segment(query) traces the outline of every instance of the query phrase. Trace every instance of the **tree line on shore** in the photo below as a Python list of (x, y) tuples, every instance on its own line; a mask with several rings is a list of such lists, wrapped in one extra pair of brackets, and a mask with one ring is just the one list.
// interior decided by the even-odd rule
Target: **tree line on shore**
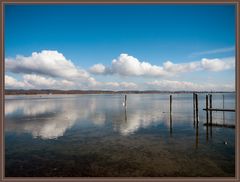
[(5, 91), (5, 95), (25, 95), (44, 94), (49, 94), (47, 95), (56, 94), (151, 94), (170, 93), (174, 94), (193, 93), (234, 93), (234, 91), (230, 92), (218, 91), (168, 91), (150, 90), (142, 90), (144, 91), (136, 90), (123, 90), (119, 91), (105, 90), (59, 90), (47, 89), (43, 89), (39, 90), (35, 89), (26, 90), (22, 89), (18, 90), (14, 89), (6, 89)]

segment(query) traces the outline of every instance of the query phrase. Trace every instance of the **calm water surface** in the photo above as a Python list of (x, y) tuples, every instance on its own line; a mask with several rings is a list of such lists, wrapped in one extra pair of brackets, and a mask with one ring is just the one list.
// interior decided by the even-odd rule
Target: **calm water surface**
[[(135, 177), (152, 176), (166, 176), (171, 177), (180, 176), (184, 177), (189, 176), (215, 177), (222, 176), (235, 177), (235, 128), (207, 127), (203, 125), (206, 121), (206, 112), (202, 110), (205, 106), (205, 94), (199, 94), (199, 123), (194, 125), (192, 94), (173, 94), (173, 103), (172, 114), (169, 113), (169, 94), (129, 94), (127, 98), (127, 107), (123, 107), (124, 95), (46, 95), (24, 96), (6, 96), (5, 101), (5, 176), (9, 177), (42, 176), (66, 177), (79, 176), (113, 176), (118, 177), (131, 176)], [(224, 124), (235, 124), (235, 112), (213, 112), (212, 117), (213, 123)], [(235, 109), (235, 94), (225, 94), (224, 108)], [(223, 108), (222, 94), (213, 94), (213, 108)]]

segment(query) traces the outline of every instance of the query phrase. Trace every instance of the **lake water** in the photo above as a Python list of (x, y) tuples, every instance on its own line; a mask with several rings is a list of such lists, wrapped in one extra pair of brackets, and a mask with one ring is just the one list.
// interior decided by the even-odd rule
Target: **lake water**
[[(23, 96), (5, 96), (5, 177), (84, 177), (92, 176), (97, 177), (103, 176), (108, 177), (179, 177), (196, 176), (207, 177), (220, 177), (224, 176), (235, 177), (235, 129), (231, 128), (203, 126), (206, 121), (206, 112), (202, 110), (205, 106), (205, 94), (199, 94), (199, 123), (194, 123), (192, 94), (173, 94), (172, 115), (169, 111), (169, 94), (127, 94), (127, 107), (123, 107), (124, 95), (116, 94), (102, 95), (45, 95)], [(212, 112), (212, 122), (220, 124), (235, 124), (235, 112)], [(224, 108), (235, 109), (235, 94), (225, 93)], [(213, 93), (213, 108), (223, 108), (222, 94)]]

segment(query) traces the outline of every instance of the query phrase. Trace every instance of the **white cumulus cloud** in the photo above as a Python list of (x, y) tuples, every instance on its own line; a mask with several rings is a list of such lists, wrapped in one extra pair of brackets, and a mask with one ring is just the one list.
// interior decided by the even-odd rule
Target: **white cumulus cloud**
[(203, 69), (211, 71), (220, 71), (230, 69), (235, 67), (235, 62), (234, 58), (227, 58), (220, 60), (222, 59), (209, 59), (204, 58), (201, 62), (201, 67), (202, 65)]
[[(45, 50), (40, 52), (34, 52), (29, 56), (17, 56), (14, 59), (6, 58), (5, 88), (10, 89), (63, 89), (67, 90), (72, 89), (78, 89), (83, 90), (90, 89), (113, 90), (139, 90), (144, 89), (147, 85), (147, 89), (170, 90), (232, 90), (234, 85), (226, 85), (221, 88), (215, 85), (205, 84), (200, 85), (196, 83), (164, 80), (159, 80), (159, 78), (176, 75), (183, 73), (186, 73), (198, 71), (211, 71), (216, 72), (235, 68), (235, 57), (218, 59), (220, 58), (212, 59), (203, 58), (199, 61), (184, 63), (174, 63), (170, 61), (166, 61), (161, 65), (154, 65), (145, 61), (141, 61), (134, 57), (127, 54), (122, 54), (116, 59), (112, 60), (111, 66), (106, 66), (102, 64), (98, 64), (94, 65), (87, 71), (78, 67), (72, 63), (72, 61), (65, 58), (63, 54), (57, 51)], [(124, 81), (115, 81), (109, 80), (108, 82), (98, 81), (93, 78), (89, 73), (100, 75), (113, 74), (120, 75), (125, 77)], [(158, 79), (154, 81), (152, 80), (145, 84), (142, 82), (137, 84), (129, 81), (131, 76), (140, 76)], [(19, 74), (18, 79), (8, 75), (11, 72), (15, 74)]]
[(47, 78), (42, 76), (36, 75), (35, 74), (33, 75), (27, 74), (29, 75), (24, 75), (23, 77), (25, 84), (26, 82), (37, 87), (41, 87), (44, 88), (55, 85), (57, 81), (51, 78)]
[(66, 59), (63, 55), (57, 51), (48, 50), (44, 50), (38, 53), (37, 52), (33, 52), (31, 56), (27, 57), (19, 55), (15, 57), (17, 58), (11, 59), (7, 58), (6, 61), (6, 71), (10, 71), (14, 73), (34, 74), (47, 75), (47, 76), (63, 78), (68, 79), (84, 79), (89, 78), (89, 73), (84, 70), (77, 67), (71, 62), (71, 60)]
[(169, 74), (175, 74), (187, 72), (198, 71), (201, 69), (201, 63), (199, 62), (195, 62), (185, 63), (175, 64), (170, 61), (168, 61), (163, 63), (163, 69)]
[(38, 75), (32, 74), (24, 74), (21, 81), (19, 81), (12, 77), (7, 75), (5, 75), (5, 88), (10, 89), (8, 88), (15, 89), (20, 89), (18, 88), (25, 89), (60, 89), (73, 88), (75, 85), (75, 83), (71, 81), (65, 80), (59, 79), (61, 80), (57, 80), (50, 77), (46, 77)]
[(113, 73), (118, 73), (118, 74), (127, 76), (129, 75), (142, 76), (140, 75), (157, 76), (161, 76), (165, 74), (163, 68), (155, 65), (151, 65), (150, 63), (146, 62), (141, 62), (136, 58), (127, 54), (122, 54), (117, 58), (119, 59), (114, 59), (112, 62), (112, 69)]
[(110, 67), (105, 66), (101, 64), (94, 65), (90, 68), (90, 72), (94, 74), (116, 74), (124, 76), (150, 76), (154, 77), (171, 76), (183, 73), (186, 73), (196, 71), (221, 71), (231, 69), (235, 67), (235, 59), (234, 57), (219, 59), (218, 58), (214, 59), (210, 59), (204, 58), (199, 61), (184, 63), (174, 63), (170, 61), (166, 61), (161, 65), (153, 65), (147, 62), (141, 62), (136, 58), (127, 54), (121, 54), (118, 58), (113, 60)]
[(18, 88), (25, 89), (64, 89), (62, 90), (77, 89), (83, 90), (86, 89), (91, 89), (110, 90), (130, 90), (138, 88), (137, 84), (136, 84), (132, 82), (101, 82), (97, 81), (94, 79), (89, 78), (88, 82), (84, 83), (82, 83), (75, 81), (71, 81), (63, 79), (55, 79), (51, 77), (45, 77), (40, 75), (32, 74), (26, 74), (22, 76), (22, 80), (21, 81), (17, 80), (10, 76), (6, 75), (5, 76), (5, 88), (10, 89), (20, 89)]
[(89, 70), (90, 73), (97, 74), (111, 74), (111, 70), (103, 65), (104, 64), (96, 64), (92, 66)]

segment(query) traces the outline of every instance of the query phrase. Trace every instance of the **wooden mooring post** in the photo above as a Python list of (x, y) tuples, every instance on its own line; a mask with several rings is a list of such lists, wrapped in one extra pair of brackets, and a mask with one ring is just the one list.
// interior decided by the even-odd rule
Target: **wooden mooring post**
[[(225, 124), (225, 112), (223, 111), (223, 124)], [(223, 109), (224, 111), (224, 93), (223, 95)]]
[(206, 95), (206, 109), (208, 109), (208, 95)]
[(172, 113), (172, 95), (170, 95), (170, 113)]
[[(212, 109), (212, 95), (210, 93), (209, 97), (210, 101), (210, 109)], [(212, 123), (212, 110), (210, 110), (210, 123)]]
[(199, 95), (195, 94), (195, 99), (196, 113), (196, 117), (197, 125), (199, 121), (198, 110), (198, 96)]
[(206, 120), (208, 124), (208, 95), (206, 95), (206, 110), (207, 108), (206, 113)]
[(193, 120), (194, 127), (195, 125), (195, 114), (196, 116), (195, 109), (195, 93), (193, 93), (193, 118), (194, 122)]
[(210, 108), (212, 108), (212, 94), (209, 95), (210, 103)]
[[(212, 110), (210, 110), (210, 135), (212, 139)], [(212, 94), (210, 94), (209, 97), (210, 101), (209, 99), (210, 103), (210, 109), (212, 109)]]
[[(209, 131), (208, 126), (208, 118), (209, 120), (208, 114), (208, 110), (206, 110), (206, 124), (207, 122), (206, 129), (206, 139), (208, 143), (208, 135)], [(208, 109), (208, 95), (206, 95), (206, 109)]]
[(199, 121), (198, 110), (198, 95), (195, 93), (193, 93), (193, 112), (194, 126), (194, 128), (197, 121), (197, 125)]
[(170, 115), (170, 136), (172, 136), (172, 95), (170, 95), (170, 110), (169, 115), (170, 113), (169, 117)]
[(127, 95), (125, 95), (125, 99), (124, 104), (126, 108), (127, 102)]

